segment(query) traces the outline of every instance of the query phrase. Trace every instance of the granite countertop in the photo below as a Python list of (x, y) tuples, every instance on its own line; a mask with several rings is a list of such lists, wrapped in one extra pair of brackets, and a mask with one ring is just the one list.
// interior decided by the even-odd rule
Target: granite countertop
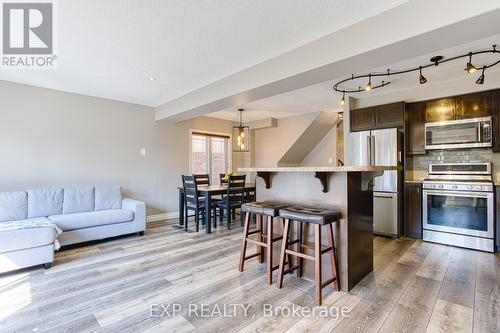
[(402, 170), (402, 168), (398, 166), (331, 166), (327, 167), (260, 167), (248, 167), (238, 169), (239, 172), (374, 172), (381, 171)]

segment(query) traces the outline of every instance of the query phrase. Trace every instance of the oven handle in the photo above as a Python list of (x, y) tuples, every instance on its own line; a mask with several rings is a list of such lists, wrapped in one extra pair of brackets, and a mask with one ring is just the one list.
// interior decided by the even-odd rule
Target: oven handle
[(483, 122), (479, 122), (477, 125), (478, 139), (478, 143), (479, 143), (483, 142), (483, 138), (482, 140), (483, 135), (482, 134)]
[(455, 196), (466, 197), (470, 197), (489, 198), (493, 198), (493, 193), (491, 192), (477, 192), (455, 191), (447, 191), (437, 190), (425, 189), (424, 188), (423, 193), (424, 196), (428, 194), (445, 195)]

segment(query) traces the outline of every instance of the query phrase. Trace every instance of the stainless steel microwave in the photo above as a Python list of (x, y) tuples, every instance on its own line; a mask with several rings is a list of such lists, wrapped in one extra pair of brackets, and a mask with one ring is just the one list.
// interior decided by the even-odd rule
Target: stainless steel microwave
[(477, 118), (430, 123), (425, 123), (425, 146), (427, 150), (438, 149), (452, 149), (469, 148), (492, 147), (492, 122), (491, 117), (485, 117), (481, 118)]

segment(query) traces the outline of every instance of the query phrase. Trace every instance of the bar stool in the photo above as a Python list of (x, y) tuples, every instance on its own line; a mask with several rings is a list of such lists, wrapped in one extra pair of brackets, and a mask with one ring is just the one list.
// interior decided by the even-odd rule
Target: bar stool
[[(322, 289), (332, 283), (336, 291), (341, 290), (338, 279), (339, 275), (335, 245), (333, 233), (333, 223), (338, 221), (341, 215), (338, 211), (300, 207), (288, 207), (290, 208), (280, 209), (279, 216), (284, 219), (284, 228), (282, 240), (282, 245), (280, 253), (280, 259), (278, 281), (278, 287), (282, 288), (285, 260), (285, 255), (291, 255), (299, 258), (298, 276), (302, 276), (302, 259), (312, 260), (315, 264), (315, 287), (316, 301), (317, 305), (321, 305), (322, 301)], [(322, 279), (322, 270), (321, 255), (330, 252), (332, 277), (323, 282)], [(315, 225), (315, 240), (313, 244), (306, 243), (303, 239), (303, 231), (302, 224), (306, 225), (310, 223)], [(298, 228), (298, 238), (293, 241), (289, 241), (290, 221), (295, 221), (299, 223)], [(324, 249), (320, 243), (322, 239), (321, 235), (323, 226), (328, 226), (327, 233), (329, 246)], [(306, 248), (314, 250), (314, 256), (303, 253), (302, 248)], [(297, 252), (288, 248), (291, 244), (297, 244)]]
[[(259, 263), (263, 263), (264, 259), (264, 253), (263, 248), (266, 248), (267, 252), (267, 275), (268, 283), (272, 285), (272, 272), (280, 267), (279, 265), (273, 266), (273, 243), (282, 239), (282, 236), (274, 235), (273, 230), (273, 218), (278, 216), (280, 209), (287, 207), (287, 205), (270, 202), (254, 202), (242, 204), (241, 212), (245, 214), (244, 227), (244, 233), (239, 265), (239, 271), (243, 273), (244, 267), (244, 261), (257, 257), (259, 258)], [(257, 245), (258, 252), (252, 255), (246, 256), (246, 252), (248, 243), (252, 243)], [(255, 215), (256, 219), (257, 229), (250, 231), (249, 228), (251, 215)], [(267, 234), (264, 233), (262, 217), (266, 218), (266, 228)], [(257, 233), (257, 240), (250, 238), (249, 236)], [(291, 256), (288, 256), (288, 263), (290, 263)]]

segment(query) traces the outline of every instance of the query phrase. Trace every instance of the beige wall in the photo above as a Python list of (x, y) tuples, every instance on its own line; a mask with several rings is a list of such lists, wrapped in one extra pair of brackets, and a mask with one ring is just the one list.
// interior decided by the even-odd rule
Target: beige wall
[[(261, 129), (255, 131), (255, 167), (276, 167), (277, 163), (290, 147), (311, 123), (319, 113), (309, 113), (302, 115), (278, 119), (278, 126), (273, 128)], [(336, 140), (336, 132), (332, 129), (303, 161), (301, 165), (312, 166), (324, 166), (329, 165), (327, 160), (331, 157), (334, 164), (336, 160), (336, 148), (335, 144)]]
[[(162, 121), (154, 122), (154, 108), (69, 93), (0, 81), (0, 175), (0, 191), (52, 186), (107, 184), (120, 184), (128, 196), (147, 202), (149, 214), (178, 211), (176, 186), (180, 184), (180, 174), (189, 173), (189, 129), (197, 129), (231, 133), (233, 123), (213, 118), (203, 117), (175, 124)], [(242, 159), (237, 157), (233, 163), (233, 168), (237, 168)], [(147, 148), (146, 156), (140, 156), (140, 148)]]

